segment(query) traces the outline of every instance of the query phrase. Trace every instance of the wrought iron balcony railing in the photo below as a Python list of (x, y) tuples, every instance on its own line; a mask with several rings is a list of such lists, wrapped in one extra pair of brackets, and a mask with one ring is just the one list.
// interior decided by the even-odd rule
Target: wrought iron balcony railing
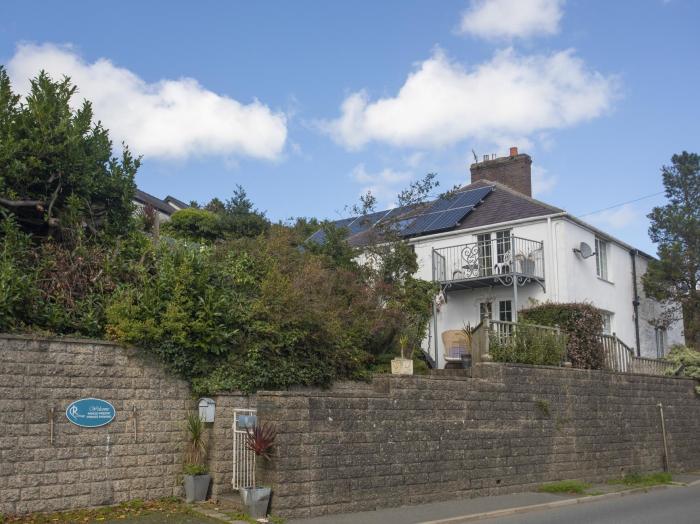
[(433, 251), (433, 280), (445, 284), (460, 283), (469, 288), (469, 283), (498, 283), (509, 286), (516, 277), (519, 284), (534, 280), (542, 284), (545, 276), (543, 242), (512, 236), (500, 236), (492, 239), (435, 249)]

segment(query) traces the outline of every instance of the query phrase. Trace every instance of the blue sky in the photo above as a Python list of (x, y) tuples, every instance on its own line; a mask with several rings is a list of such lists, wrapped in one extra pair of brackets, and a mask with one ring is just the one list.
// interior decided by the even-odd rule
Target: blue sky
[[(124, 140), (145, 159), (136, 181), (141, 188), (160, 197), (170, 194), (187, 201), (229, 196), (237, 183), (243, 185), (258, 207), (275, 220), (300, 215), (338, 219), (366, 188), (372, 188), (384, 206), (401, 187), (429, 172), (437, 172), (443, 189), (468, 181), (472, 152), (505, 154), (511, 144), (533, 156), (538, 197), (578, 216), (661, 191), (660, 168), (674, 152), (700, 150), (699, 108), (700, 2), (689, 0), (513, 0), (411, 1), (141, 2), (49, 2), (4, 0), (0, 6), (0, 63), (7, 65), (17, 90), (26, 89), (26, 79), (43, 67), (55, 75), (71, 74), (117, 142)], [(584, 217), (616, 236), (650, 252), (645, 214), (664, 197), (657, 196)]]

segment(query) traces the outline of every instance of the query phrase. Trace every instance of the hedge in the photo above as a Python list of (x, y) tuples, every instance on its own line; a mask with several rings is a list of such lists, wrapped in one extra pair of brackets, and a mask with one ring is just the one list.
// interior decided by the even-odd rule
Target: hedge
[(593, 369), (601, 369), (603, 364), (603, 347), (600, 338), (603, 326), (603, 317), (600, 311), (591, 304), (587, 303), (545, 303), (520, 311), (521, 322), (551, 326), (557, 326), (568, 335), (567, 350), (568, 358), (574, 368)]

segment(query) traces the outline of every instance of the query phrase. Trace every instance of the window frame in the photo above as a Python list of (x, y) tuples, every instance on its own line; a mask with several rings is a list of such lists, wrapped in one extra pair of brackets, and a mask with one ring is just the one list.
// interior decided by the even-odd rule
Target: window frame
[(596, 236), (595, 239), (596, 272), (597, 276), (604, 281), (611, 282), (609, 270), (609, 243), (608, 241)]
[[(513, 317), (512, 302), (511, 300), (499, 300), (499, 321), (504, 322), (512, 322)], [(508, 317), (510, 318), (504, 318), (504, 316)]]

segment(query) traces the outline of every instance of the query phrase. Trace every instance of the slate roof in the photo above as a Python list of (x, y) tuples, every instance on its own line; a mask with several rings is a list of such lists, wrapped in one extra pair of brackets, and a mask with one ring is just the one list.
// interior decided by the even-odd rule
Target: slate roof
[[(499, 183), (486, 180), (481, 180), (461, 187), (457, 191), (466, 191), (489, 186), (493, 186), (494, 190), (486, 196), (482, 202), (478, 205), (455, 227), (449, 229), (446, 231), (482, 227), (494, 224), (564, 212), (564, 210), (547, 204), (527, 196)], [(362, 246), (377, 238), (370, 229), (349, 235), (348, 240), (351, 245)], [(405, 208), (400, 208), (392, 212), (392, 216), (406, 219), (420, 213), (420, 209), (413, 206)], [(337, 227), (346, 227), (353, 219), (344, 219), (333, 222)], [(311, 236), (322, 242), (322, 235), (317, 234)], [(381, 215), (388, 214), (392, 209), (376, 213)], [(431, 205), (429, 201), (425, 206)]]
[[(137, 189), (134, 195), (134, 200), (144, 205), (149, 205), (161, 212), (169, 216), (176, 212), (178, 209), (168, 203), (167, 202), (141, 190)], [(184, 207), (190, 207), (184, 204)], [(173, 197), (168, 197), (174, 200)]]

